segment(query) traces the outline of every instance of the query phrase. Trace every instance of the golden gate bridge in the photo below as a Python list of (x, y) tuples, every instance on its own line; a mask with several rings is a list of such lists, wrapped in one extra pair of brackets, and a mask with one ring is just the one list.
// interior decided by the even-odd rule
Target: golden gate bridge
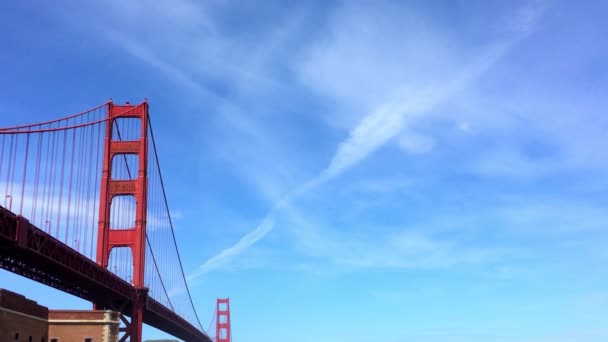
[(186, 341), (231, 342), (229, 299), (218, 299), (212, 321), (215, 325), (215, 338), (210, 337), (200, 322), (184, 272), (169, 207), (147, 101), (134, 105), (128, 103), (121, 105), (109, 102), (77, 114), (50, 121), (0, 129), (0, 195), (0, 258), (0, 267), (91, 302), (95, 309), (113, 310), (121, 313), (121, 341), (141, 342), (144, 323)]

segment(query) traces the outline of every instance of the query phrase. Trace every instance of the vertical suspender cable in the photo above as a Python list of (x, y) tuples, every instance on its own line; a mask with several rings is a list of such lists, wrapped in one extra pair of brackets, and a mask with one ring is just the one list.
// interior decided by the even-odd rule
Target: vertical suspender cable
[[(61, 165), (61, 169), (59, 177), (60, 177), (59, 192), (58, 213), (57, 218), (56, 237), (59, 238), (60, 234), (60, 229), (61, 229), (60, 225), (61, 219), (62, 204), (63, 192), (64, 172), (65, 168), (65, 161), (67, 141), (67, 131), (63, 130), (63, 148)], [(67, 240), (62, 242), (67, 243)]]
[(21, 187), (21, 195), (20, 202), (19, 215), (22, 215), (23, 204), (25, 195), (26, 179), (27, 171), (27, 167), (29, 155), (29, 151), (30, 133), (26, 133), (26, 147), (24, 163), (23, 175)]
[(3, 165), (4, 163), (4, 155), (5, 141), (6, 135), (4, 134), (2, 134), (2, 141), (0, 149), (0, 181), (1, 181)]
[[(71, 230), (69, 226), (70, 222), (71, 206), (72, 191), (73, 179), (74, 161), (76, 141), (75, 136), (76, 138), (76, 130), (72, 130), (72, 143), (71, 160), (69, 178), (68, 201), (67, 206), (66, 229), (65, 234), (65, 238), (64, 242), (69, 245), (73, 246), (68, 239), (68, 234), (70, 230)], [(73, 231), (72, 236), (73, 238)]]
[(12, 161), (12, 153), (14, 141), (14, 136), (12, 133), (10, 136), (11, 139), (9, 147), (8, 156), (9, 156), (8, 160), (7, 171), (7, 180), (5, 186), (5, 196), (9, 196), (10, 173)]

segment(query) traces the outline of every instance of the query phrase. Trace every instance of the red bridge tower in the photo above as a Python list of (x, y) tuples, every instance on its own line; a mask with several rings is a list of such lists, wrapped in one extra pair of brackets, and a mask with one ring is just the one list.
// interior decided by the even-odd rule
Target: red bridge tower
[[(137, 105), (116, 105), (109, 101), (108, 105), (106, 128), (101, 186), (97, 249), (97, 263), (107, 269), (112, 248), (127, 247), (132, 251), (133, 268), (132, 283), (136, 290), (136, 297), (129, 313), (130, 322), (121, 316), (126, 328), (120, 330), (125, 332), (122, 341), (128, 337), (132, 341), (141, 342), (143, 316), (143, 312), (148, 290), (144, 284), (145, 247), (146, 241), (147, 182), (148, 128), (148, 106), (147, 102)], [(136, 208), (134, 227), (127, 229), (113, 229), (110, 225), (110, 212), (113, 199), (126, 195), (135, 196)], [(138, 170), (133, 179), (125, 180), (118, 180), (112, 179), (112, 163), (115, 158), (119, 158), (127, 154), (138, 156)], [(114, 136), (113, 131), (116, 119), (133, 118), (140, 119), (141, 133), (139, 139), (131, 141), (121, 141), (120, 137)], [(95, 309), (108, 309), (117, 310), (122, 313), (126, 307), (106, 308), (95, 304)]]
[(217, 312), (216, 321), (216, 342), (231, 342), (231, 330), (230, 315), (229, 298), (223, 299), (218, 298), (217, 301), (216, 314)]

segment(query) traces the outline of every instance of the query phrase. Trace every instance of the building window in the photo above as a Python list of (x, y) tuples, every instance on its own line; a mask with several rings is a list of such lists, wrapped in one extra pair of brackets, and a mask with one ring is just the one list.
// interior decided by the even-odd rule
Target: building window
[(29, 336), (28, 342), (32, 342), (32, 336)]
[(58, 342), (59, 341), (58, 338), (52, 338), (51, 337), (50, 342)]
[(85, 337), (84, 342), (93, 342), (93, 339), (91, 338), (86, 338)]

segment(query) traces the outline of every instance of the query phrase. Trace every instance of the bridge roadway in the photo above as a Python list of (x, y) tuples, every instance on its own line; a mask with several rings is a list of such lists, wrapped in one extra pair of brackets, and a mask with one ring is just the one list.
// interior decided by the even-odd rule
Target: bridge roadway
[(185, 341), (200, 342), (212, 342), (207, 335), (171, 310), (147, 295), (146, 291), (139, 291), (129, 283), (35, 226), (26, 219), (13, 213), (0, 205), (0, 268), (4, 269), (89, 301), (102, 307), (111, 308), (122, 312), (129, 313), (134, 302), (138, 296), (144, 296), (145, 309), (143, 315), (143, 322)]

